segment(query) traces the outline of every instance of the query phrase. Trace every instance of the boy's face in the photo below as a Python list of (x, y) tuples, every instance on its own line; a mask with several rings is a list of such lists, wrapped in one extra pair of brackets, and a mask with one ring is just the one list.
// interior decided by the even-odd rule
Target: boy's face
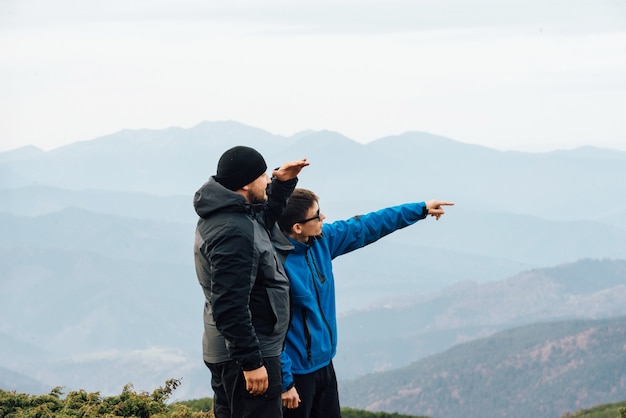
[(296, 239), (303, 241), (307, 240), (311, 237), (320, 235), (322, 231), (323, 222), (325, 218), (324, 214), (320, 212), (318, 203), (316, 202), (308, 210), (305, 218), (294, 225), (294, 233), (299, 236)]

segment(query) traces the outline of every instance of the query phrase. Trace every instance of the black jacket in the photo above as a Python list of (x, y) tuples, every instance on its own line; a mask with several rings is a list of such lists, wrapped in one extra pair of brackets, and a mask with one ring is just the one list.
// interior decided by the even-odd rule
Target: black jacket
[(268, 200), (265, 204), (251, 205), (240, 195), (229, 190), (211, 178), (195, 194), (194, 207), (200, 217), (196, 230), (194, 248), (196, 273), (205, 295), (203, 350), (204, 360), (209, 363), (217, 363), (231, 359), (238, 361), (244, 370), (257, 369), (262, 363), (262, 357), (280, 356), (289, 324), (289, 283), (282, 265), (277, 259), (271, 240), (272, 232), (278, 232), (276, 221), (286, 206), (286, 202), (296, 185), (297, 179), (284, 182), (273, 180), (268, 192)]

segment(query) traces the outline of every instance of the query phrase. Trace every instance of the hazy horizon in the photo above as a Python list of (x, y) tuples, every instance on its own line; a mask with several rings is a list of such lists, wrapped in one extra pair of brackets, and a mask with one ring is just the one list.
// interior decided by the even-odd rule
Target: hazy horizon
[(0, 3), (0, 83), (4, 93), (1, 98), (0, 152), (29, 144), (47, 150), (129, 129), (189, 128), (203, 121), (233, 120), (286, 137), (307, 130), (334, 130), (360, 143), (409, 131), (423, 131), (501, 150), (545, 151), (589, 145), (626, 151), (626, 53), (626, 3), (615, 0), (579, 0), (547, 3), (536, 0), (458, 0), (326, 1), (244, 0), (231, 4), (196, 0), (166, 1), (74, 1), (11, 0)]

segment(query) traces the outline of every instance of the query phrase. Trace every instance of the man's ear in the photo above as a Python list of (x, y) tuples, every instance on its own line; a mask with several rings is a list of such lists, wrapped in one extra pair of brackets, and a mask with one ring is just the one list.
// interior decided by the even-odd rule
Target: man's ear
[(302, 233), (302, 228), (300, 224), (298, 223), (297, 223), (292, 226), (292, 232), (297, 235), (298, 235)]

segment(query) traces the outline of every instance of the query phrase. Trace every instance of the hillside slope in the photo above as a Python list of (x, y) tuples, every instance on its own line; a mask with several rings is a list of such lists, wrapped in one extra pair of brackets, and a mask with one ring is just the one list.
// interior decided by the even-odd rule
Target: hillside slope
[(412, 295), (363, 311), (353, 312), (339, 317), (339, 349), (335, 360), (337, 372), (348, 379), (373, 371), (382, 371), (398, 368), (466, 341), (491, 335), (497, 331), (537, 322), (586, 318), (597, 319), (626, 315), (626, 260), (600, 260), (586, 259), (549, 268), (528, 270), (503, 280), (486, 283), (461, 283), (427, 296), (416, 296)]
[(623, 400), (626, 389), (626, 317), (603, 320), (583, 320), (534, 324), (501, 332), (490, 337), (469, 342), (415, 363), (400, 370), (369, 375), (362, 378), (341, 383), (342, 405), (376, 411), (385, 411), (445, 418), (498, 418), (553, 418), (581, 408)]

